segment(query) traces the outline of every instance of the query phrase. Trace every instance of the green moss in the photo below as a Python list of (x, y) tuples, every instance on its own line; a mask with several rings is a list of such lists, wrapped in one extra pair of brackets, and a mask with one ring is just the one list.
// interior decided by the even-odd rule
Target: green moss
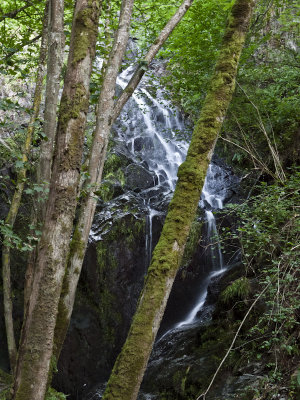
[(132, 93), (133, 95), (134, 89), (130, 87), (127, 88), (126, 87), (124, 91), (129, 94), (131, 95)]
[(195, 219), (192, 224), (190, 230), (186, 246), (184, 252), (182, 262), (182, 266), (184, 266), (188, 264), (196, 250), (198, 244), (201, 238), (202, 222), (197, 219)]
[(69, 259), (75, 254), (73, 253), (77, 253), (80, 258), (83, 258), (84, 256), (85, 248), (85, 244), (82, 238), (82, 235), (80, 231), (79, 230), (78, 226), (76, 226), (72, 237), (69, 249)]
[(54, 389), (50, 387), (47, 392), (46, 395), (45, 400), (66, 400), (67, 398), (68, 397), (64, 394), (60, 392), (58, 392)]
[(63, 158), (63, 163), (59, 166), (60, 170), (65, 170), (74, 169), (79, 171), (81, 167), (81, 158), (83, 143), (82, 127), (85, 122), (85, 116), (88, 110), (89, 102), (89, 94), (82, 83), (79, 83), (72, 88), (71, 94), (63, 94), (61, 102), (58, 127), (59, 131), (66, 131), (71, 120), (73, 120), (72, 129), (71, 131), (72, 135), (69, 140), (68, 147)]
[(89, 52), (94, 52), (94, 46), (97, 36), (98, 19), (101, 1), (95, 1), (89, 0), (87, 6), (83, 9), (78, 12), (76, 16), (74, 24), (75, 28), (74, 35), (74, 40), (73, 57), (72, 62), (76, 63), (82, 60), (87, 56)]
[(73, 87), (70, 96), (64, 93), (61, 100), (59, 120), (60, 127), (61, 127), (65, 130), (70, 119), (76, 119), (80, 117), (80, 112), (86, 111), (88, 107), (88, 95), (86, 90), (82, 83), (79, 83)]
[(242, 300), (246, 299), (249, 295), (250, 291), (250, 285), (249, 280), (245, 277), (243, 277), (236, 280), (221, 293), (221, 298), (220, 296), (221, 301), (224, 304), (228, 304), (239, 299)]

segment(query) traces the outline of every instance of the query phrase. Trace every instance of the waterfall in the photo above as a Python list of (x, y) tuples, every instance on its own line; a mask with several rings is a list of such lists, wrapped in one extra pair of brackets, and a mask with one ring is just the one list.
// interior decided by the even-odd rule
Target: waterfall
[[(185, 130), (184, 123), (180, 114), (168, 101), (164, 99), (162, 91), (158, 90), (155, 98), (147, 89), (147, 78), (138, 86), (138, 91), (134, 93), (124, 108), (121, 117), (125, 122), (117, 131), (119, 140), (126, 144), (127, 148), (135, 162), (148, 168), (153, 173), (155, 185), (142, 190), (139, 194), (143, 199), (147, 212), (146, 219), (145, 252), (145, 274), (150, 263), (153, 249), (153, 219), (164, 214), (158, 208), (158, 196), (166, 197), (174, 191), (176, 183), (178, 167), (184, 160), (189, 145), (184, 141), (176, 141), (176, 132)], [(198, 314), (205, 301), (208, 286), (212, 278), (223, 273), (225, 269), (221, 247), (219, 240), (214, 211), (223, 208), (223, 204), (226, 194), (226, 187), (222, 185), (225, 173), (217, 164), (210, 164), (207, 173), (199, 205), (204, 210), (206, 229), (204, 241), (206, 250), (205, 254), (211, 267), (206, 278), (199, 283), (199, 293), (197, 301), (182, 321), (177, 322), (173, 329), (182, 327), (195, 322)], [(117, 84), (124, 90), (134, 71), (133, 67), (128, 67), (118, 77)]]
[[(145, 258), (146, 270), (150, 263), (153, 249), (152, 230), (153, 217), (163, 214), (156, 208), (157, 204), (155, 194), (166, 195), (174, 191), (176, 183), (178, 167), (184, 160), (188, 146), (184, 140), (180, 142), (176, 141), (176, 132), (185, 130), (184, 123), (179, 113), (169, 102), (164, 99), (160, 90), (157, 91), (157, 98), (154, 98), (145, 87), (147, 80), (142, 82), (138, 89), (138, 93), (134, 93), (124, 109), (122, 116), (126, 120), (128, 115), (132, 115), (132, 110), (135, 110), (134, 118), (130, 120), (126, 130), (118, 130), (119, 138), (127, 143), (128, 150), (136, 160), (141, 159), (140, 163), (147, 166), (150, 171), (154, 174), (155, 187), (144, 190), (141, 194), (147, 207), (148, 213), (146, 219)], [(134, 71), (133, 67), (129, 67), (120, 74), (116, 83), (124, 90)]]

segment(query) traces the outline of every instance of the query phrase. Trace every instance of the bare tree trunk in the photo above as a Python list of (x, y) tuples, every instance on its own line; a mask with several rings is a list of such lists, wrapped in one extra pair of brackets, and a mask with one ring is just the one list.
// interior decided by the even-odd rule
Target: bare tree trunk
[(42, 236), (38, 246), (38, 253), (31, 294), (29, 301), (28, 313), (23, 325), (13, 393), (13, 399), (22, 400), (44, 400), (53, 348), (53, 340), (58, 306), (62, 285), (76, 205), (84, 139), (84, 134), (89, 102), (89, 87), (98, 31), (98, 22), (101, 6), (101, 0), (77, 0), (74, 14), (70, 46), (70, 50), (64, 88), (61, 101), (56, 136), (56, 142), (49, 196)]
[[(129, 22), (128, 17), (124, 16), (124, 22), (120, 23), (120, 31), (116, 37), (123, 37), (122, 41), (116, 39), (107, 65), (98, 107), (96, 129), (94, 136), (89, 164), (89, 179), (88, 184), (91, 190), (84, 200), (80, 208), (78, 220), (70, 247), (70, 251), (67, 271), (64, 280), (64, 289), (60, 300), (55, 337), (55, 354), (58, 359), (66, 335), (70, 320), (74, 302), (76, 289), (81, 270), (85, 252), (97, 202), (97, 196), (93, 194), (98, 188), (102, 178), (102, 174), (107, 148), (108, 139), (111, 127), (117, 115), (113, 100), (115, 89), (117, 74), (120, 67), (128, 37), (129, 24), (127, 28), (125, 27)], [(185, 0), (171, 19), (163, 29), (159, 36), (149, 50), (146, 56), (147, 62), (149, 65), (174, 28), (179, 22), (194, 0)], [(134, 75), (136, 77), (130, 81), (130, 94), (125, 90), (126, 95), (117, 101), (119, 113), (127, 101), (140, 81), (145, 71), (139, 68)], [(127, 7), (131, 6), (128, 1)]]
[(178, 268), (180, 264), (192, 221), (194, 220), (206, 173), (213, 151), (215, 143), (223, 122), (234, 91), (238, 63), (244, 42), (255, 0), (237, 0), (231, 11), (219, 56), (217, 61), (209, 90), (198, 121), (195, 127), (186, 160), (180, 167), (178, 173), (178, 182), (169, 209), (160, 239), (155, 249), (144, 288), (126, 341), (113, 369), (103, 400), (136, 400), (139, 389), (155, 339)]
[[(63, 62), (64, 48), (64, 0), (49, 0), (49, 21), (48, 44), (47, 74), (45, 98), (44, 124), (43, 128), (46, 139), (42, 141), (40, 148), (40, 157), (37, 169), (37, 183), (41, 185), (44, 184), (46, 190), (50, 181), (54, 142), (57, 122), (57, 108), (59, 93), (60, 79)], [(36, 258), (36, 248), (29, 256), (28, 260), (24, 290), (24, 297), (25, 309), (30, 295), (34, 271), (34, 265)], [(38, 202), (32, 213), (32, 224), (35, 226), (42, 223), (45, 217), (45, 211), (46, 207), (44, 202)]]
[[(36, 79), (36, 85), (34, 94), (33, 107), (28, 127), (22, 158), (23, 164), (17, 174), (17, 181), (13, 197), (8, 214), (5, 221), (6, 225), (13, 229), (16, 217), (18, 213), (25, 184), (26, 180), (28, 155), (31, 149), (35, 123), (39, 114), (40, 107), (47, 54), (48, 17), (48, 2), (45, 8), (44, 16), (42, 37), (40, 50), (39, 63)], [(10, 365), (11, 370), (13, 373), (15, 367), (17, 354), (17, 349), (15, 341), (12, 312), (13, 308), (11, 294), (11, 282), (10, 259), (10, 239), (6, 238), (8, 243), (3, 245), (2, 250), (2, 266), (3, 284), (4, 306), (4, 313), (6, 328), (6, 332)]]
[[(50, 20), (49, 27), (47, 76), (45, 100), (44, 127), (44, 133), (47, 139), (41, 142), (40, 157), (38, 168), (37, 179), (38, 183), (49, 182), (51, 177), (51, 169), (54, 143), (57, 121), (57, 108), (59, 93), (62, 66), (63, 64), (64, 48), (65, 44), (64, 29), (64, 0), (50, 0)], [(42, 220), (45, 215), (42, 215), (41, 221)]]

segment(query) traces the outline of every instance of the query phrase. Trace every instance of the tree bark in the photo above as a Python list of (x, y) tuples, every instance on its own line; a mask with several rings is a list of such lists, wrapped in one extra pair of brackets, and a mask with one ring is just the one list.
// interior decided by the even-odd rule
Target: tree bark
[[(28, 156), (30, 152), (32, 143), (32, 139), (34, 132), (35, 123), (39, 114), (43, 85), (43, 81), (45, 74), (45, 69), (47, 54), (48, 17), (48, 2), (45, 7), (42, 36), (39, 59), (39, 65), (36, 78), (36, 85), (34, 95), (32, 114), (31, 114), (26, 136), (22, 158), (23, 165), (17, 173), (17, 181), (14, 193), (8, 214), (5, 221), (6, 225), (13, 229), (16, 217), (18, 213), (25, 184), (26, 180)], [(13, 372), (15, 367), (17, 355), (17, 349), (15, 340), (12, 314), (13, 308), (11, 293), (10, 249), (10, 238), (7, 238), (7, 244), (3, 244), (2, 251), (2, 266), (3, 284), (4, 306), (4, 314), (9, 357), (11, 371)]]
[(198, 121), (195, 127), (186, 160), (179, 168), (178, 175), (178, 182), (169, 209), (160, 239), (154, 251), (143, 291), (126, 341), (113, 369), (103, 400), (135, 400), (138, 394), (139, 389), (172, 286), (177, 271), (180, 264), (192, 221), (194, 220), (206, 173), (213, 151), (215, 143), (223, 122), (234, 91), (238, 62), (242, 50), (255, 0), (236, 0), (229, 17), (222, 45), (208, 92)]
[(123, 0), (119, 20), (119, 26), (115, 34), (113, 46), (111, 50), (109, 58), (105, 67), (105, 73), (101, 89), (97, 110), (96, 128), (94, 133), (91, 151), (89, 160), (88, 179), (85, 185), (87, 189), (87, 193), (81, 204), (78, 219), (70, 246), (68, 264), (64, 281), (64, 288), (59, 305), (59, 309), (55, 333), (55, 354), (58, 359), (68, 328), (73, 307), (77, 285), (82, 266), (84, 255), (97, 202), (97, 197), (93, 194), (100, 182), (102, 174), (103, 162), (99, 162), (99, 158), (106, 151), (108, 140), (108, 135), (111, 125), (111, 115), (113, 111), (116, 82), (125, 52), (129, 37), (130, 25), (134, 0)]
[(59, 299), (61, 292), (66, 260), (76, 207), (84, 138), (84, 134), (89, 102), (89, 88), (92, 65), (94, 59), (101, 4), (101, 0), (77, 0), (75, 8), (70, 45), (70, 50), (64, 88), (61, 101), (56, 136), (56, 142), (49, 196), (42, 236), (38, 246), (38, 253), (27, 317), (23, 324), (20, 346), (13, 392), (13, 399), (22, 400), (44, 400), (53, 348), (53, 339)]
[[(48, 44), (47, 73), (45, 100), (44, 123), (43, 129), (46, 139), (42, 141), (40, 148), (40, 154), (39, 163), (37, 167), (37, 184), (44, 185), (45, 191), (48, 187), (51, 176), (51, 169), (57, 120), (57, 107), (59, 95), (60, 78), (63, 63), (64, 47), (64, 0), (49, 0), (49, 21)], [(24, 299), (25, 309), (28, 302), (31, 289), (34, 271), (34, 265), (36, 258), (36, 247), (33, 252), (29, 255), (24, 289)], [(45, 203), (40, 201), (33, 210), (32, 214), (32, 225), (39, 227), (42, 223), (45, 217)]]
[[(44, 133), (47, 139), (41, 142), (40, 157), (38, 168), (37, 179), (38, 183), (50, 183), (52, 160), (54, 143), (57, 120), (57, 106), (58, 102), (61, 73), (63, 61), (65, 41), (64, 34), (64, 0), (50, 0), (50, 15), (48, 47), (47, 80), (46, 85), (44, 123)], [(41, 215), (41, 220), (43, 220), (45, 215)]]
[[(117, 74), (120, 67), (122, 58), (121, 53), (121, 47), (125, 50), (124, 46), (128, 39), (128, 31), (127, 34), (127, 39), (118, 45), (118, 38), (115, 42), (110, 58), (107, 65), (98, 107), (96, 129), (94, 135), (89, 164), (89, 182), (90, 191), (86, 196), (80, 208), (78, 220), (71, 243), (67, 271), (64, 280), (64, 289), (60, 300), (55, 337), (55, 354), (58, 359), (67, 331), (69, 325), (75, 297), (75, 294), (81, 270), (85, 252), (97, 202), (97, 197), (94, 193), (98, 188), (102, 178), (102, 174), (107, 148), (108, 139), (111, 127), (114, 121), (140, 81), (144, 74), (145, 70), (138, 68), (130, 82), (130, 91), (124, 90), (125, 96), (121, 95), (114, 107), (113, 98), (115, 89)], [(150, 64), (158, 51), (192, 4), (193, 0), (184, 0), (180, 7), (163, 29), (153, 45), (150, 48), (146, 56), (147, 63)], [(122, 35), (116, 34), (125, 39), (125, 25), (120, 24), (120, 29), (124, 29)], [(118, 113), (114, 110), (118, 104)]]

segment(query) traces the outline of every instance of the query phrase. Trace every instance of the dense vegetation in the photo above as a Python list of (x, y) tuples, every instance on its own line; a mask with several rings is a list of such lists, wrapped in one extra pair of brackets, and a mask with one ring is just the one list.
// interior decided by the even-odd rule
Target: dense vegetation
[[(299, 354), (300, 297), (299, 292), (299, 189), (300, 185), (299, 160), (299, 111), (300, 107), (299, 40), (300, 6), (296, 0), (260, 0), (257, 5), (238, 72), (238, 84), (216, 150), (242, 177), (243, 198), (239, 204), (228, 207), (226, 213), (234, 215), (232, 232), (224, 231), (224, 243), (232, 243), (240, 248), (244, 267), (243, 275), (231, 281), (221, 294), (217, 306), (220, 316), (214, 318), (211, 331), (218, 342), (225, 326), (229, 323), (231, 336), (226, 336), (223, 345), (229, 347), (233, 335), (253, 301), (260, 295), (259, 304), (249, 316), (225, 365), (226, 369), (234, 372), (248, 363), (260, 362), (262, 379), (253, 391), (247, 389), (240, 399), (271, 399), (273, 395), (285, 394), (289, 400), (297, 397), (300, 388)], [(23, 265), (41, 236), (41, 226), (31, 221), (30, 209), (47, 198), (48, 188), (36, 181), (35, 176), (41, 143), (46, 139), (43, 130), (43, 111), (36, 120), (32, 148), (26, 162), (22, 156), (32, 105), (45, 1), (8, 1), (0, 3), (0, 61), (1, 65), (0, 130), (1, 219), (0, 226), (2, 244), (12, 249), (13, 292), (18, 303), (22, 302), (22, 284), (16, 284), (21, 273), (16, 270), (16, 258), (21, 259)], [(227, 16), (234, 2), (229, 0), (201, 1), (197, 0), (160, 51), (158, 56), (165, 69), (160, 77), (160, 85), (166, 88), (166, 94), (185, 114), (191, 125), (197, 120), (221, 43)], [(139, 46), (127, 50), (122, 68), (132, 62), (133, 54), (142, 66), (147, 48), (178, 7), (180, 1), (136, 1), (130, 35)], [(112, 33), (117, 29), (120, 1), (104, 3), (96, 50), (98, 57), (107, 57), (112, 43)], [(97, 100), (103, 80), (103, 70), (96, 61), (92, 76), (89, 115), (86, 133), (84, 160), (91, 145)], [(14, 228), (5, 222), (17, 175), (24, 166), (28, 172), (19, 217)], [(164, 393), (165, 398), (194, 399), (210, 383), (191, 380), (180, 375), (173, 391)], [(66, 0), (64, 26), (67, 46), (69, 45), (74, 2)], [(101, 193), (104, 201), (111, 195), (103, 188), (97, 194)], [(60, 398), (51, 388), (48, 399)], [(150, 68), (147, 74), (155, 76), (156, 68)], [(62, 81), (67, 67), (65, 62), (61, 76)], [(209, 331), (203, 334), (203, 344), (209, 335)], [(10, 378), (1, 376), (0, 382), (7, 382)], [(0, 392), (0, 398), (5, 398), (7, 392)], [(155, 93), (157, 80), (151, 89)], [(87, 175), (83, 169), (82, 178)]]

